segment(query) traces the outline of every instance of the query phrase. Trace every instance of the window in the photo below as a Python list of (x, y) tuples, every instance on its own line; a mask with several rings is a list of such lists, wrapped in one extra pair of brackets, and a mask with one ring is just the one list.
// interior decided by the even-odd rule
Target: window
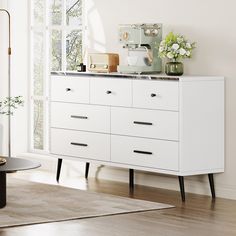
[(53, 71), (76, 71), (78, 66), (82, 61), (82, 40), (83, 20), (82, 13), (83, 5), (82, 0), (31, 0), (31, 24), (30, 28), (31, 50), (31, 63), (30, 70), (31, 80), (31, 139), (31, 149), (34, 150), (48, 151), (48, 96), (50, 72)]

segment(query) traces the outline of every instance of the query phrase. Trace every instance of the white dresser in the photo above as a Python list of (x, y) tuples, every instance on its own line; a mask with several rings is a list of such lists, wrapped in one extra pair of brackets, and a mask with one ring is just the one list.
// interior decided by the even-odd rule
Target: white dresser
[(224, 172), (224, 77), (190, 76), (173, 77), (157, 76), (133, 76), (79, 73), (75, 74), (67, 74), (55, 74), (51, 76), (50, 129), (50, 153), (60, 159), (71, 158), (89, 163), (93, 162), (132, 169), (149, 171), (179, 176), (182, 197), (184, 201), (184, 188), (183, 177), (190, 175), (208, 174), (213, 197), (215, 196), (214, 190), (213, 173)]

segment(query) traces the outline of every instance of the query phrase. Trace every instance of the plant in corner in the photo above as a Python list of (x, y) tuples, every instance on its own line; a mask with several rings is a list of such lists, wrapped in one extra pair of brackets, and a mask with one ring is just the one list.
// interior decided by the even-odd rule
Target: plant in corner
[[(16, 110), (19, 106), (23, 106), (24, 102), (23, 101), (22, 96), (17, 96), (15, 97), (6, 97), (4, 100), (0, 101), (0, 115), (6, 115), (8, 116), (13, 115), (13, 110)], [(0, 165), (2, 165), (6, 163), (6, 159), (4, 158), (0, 158)], [(10, 154), (9, 155), (10, 157)]]
[(0, 115), (13, 115), (13, 110), (16, 110), (19, 106), (23, 106), (23, 101), (22, 96), (18, 96), (14, 97), (7, 97), (2, 101), (0, 101)]
[(196, 43), (190, 43), (183, 35), (175, 34), (171, 31), (161, 42), (159, 48), (159, 57), (161, 58), (165, 58), (170, 61), (166, 63), (165, 68), (165, 73), (168, 75), (174, 75), (174, 76), (178, 75), (182, 75), (184, 71), (183, 67), (183, 63), (179, 61), (186, 58), (191, 58), (193, 49), (196, 47)]

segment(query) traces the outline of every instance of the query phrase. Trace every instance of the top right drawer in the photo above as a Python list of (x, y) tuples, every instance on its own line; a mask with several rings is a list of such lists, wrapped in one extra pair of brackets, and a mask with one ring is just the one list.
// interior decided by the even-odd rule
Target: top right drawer
[(158, 109), (165, 110), (178, 111), (179, 109), (179, 82), (175, 81), (161, 81), (139, 80), (134, 80), (133, 83), (133, 106), (139, 108)]

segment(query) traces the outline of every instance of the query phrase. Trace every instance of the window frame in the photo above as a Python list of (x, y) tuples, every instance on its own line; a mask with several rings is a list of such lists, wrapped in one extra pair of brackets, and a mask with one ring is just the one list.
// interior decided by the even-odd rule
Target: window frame
[[(62, 63), (61, 67), (62, 71), (66, 71), (67, 62), (66, 53), (66, 40), (67, 32), (71, 32), (73, 30), (81, 30), (82, 36), (82, 54), (84, 51), (84, 42), (86, 33), (85, 10), (85, 1), (81, 0), (82, 2), (82, 12), (81, 16), (82, 24), (81, 26), (70, 26), (66, 25), (66, 0), (62, 0), (62, 25), (52, 25), (50, 21), (50, 1), (44, 0), (45, 5), (44, 14), (44, 21), (42, 25), (34, 25), (34, 6), (33, 1), (29, 1), (29, 43), (30, 47), (29, 54), (29, 85), (30, 89), (29, 104), (29, 126), (30, 124), (29, 133), (29, 151), (34, 153), (45, 154), (49, 154), (50, 144), (50, 131), (49, 133), (50, 125), (50, 88), (51, 66), (51, 55), (52, 51), (50, 46), (52, 38), (52, 30), (60, 30), (62, 33)], [(43, 66), (44, 70), (43, 77), (43, 92), (40, 96), (34, 94), (34, 40), (33, 42), (34, 36), (33, 35), (35, 31), (43, 32), (44, 55), (43, 60), (44, 65)], [(44, 112), (43, 121), (43, 149), (38, 149), (34, 147), (34, 101), (43, 101), (43, 114)]]

